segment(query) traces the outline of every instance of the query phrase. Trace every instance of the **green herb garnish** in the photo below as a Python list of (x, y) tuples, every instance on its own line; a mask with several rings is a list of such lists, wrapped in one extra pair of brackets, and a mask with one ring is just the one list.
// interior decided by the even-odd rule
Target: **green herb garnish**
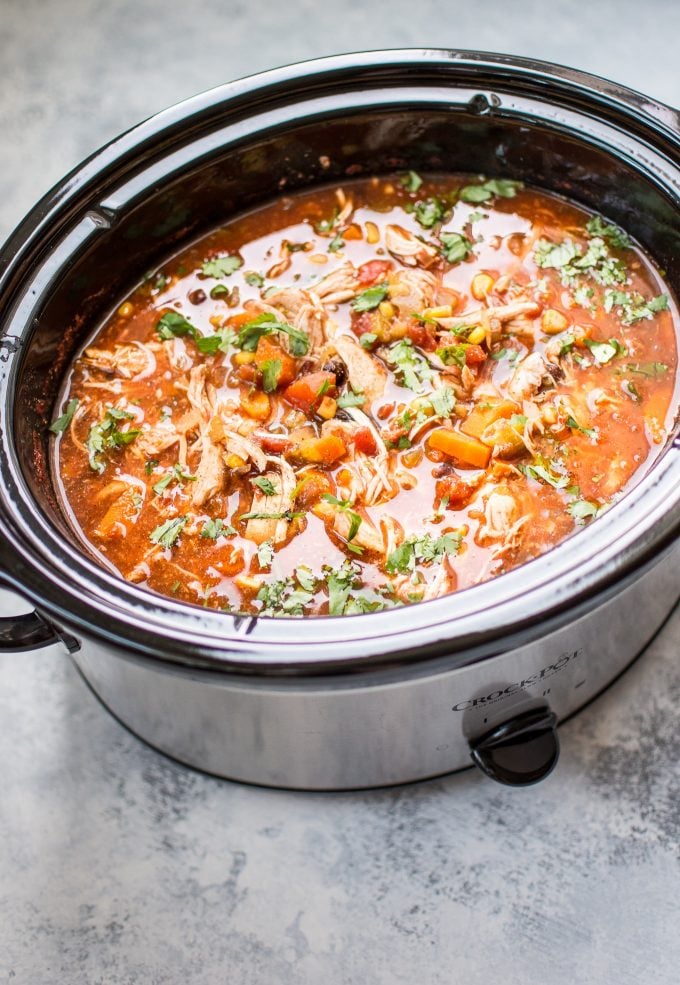
[(74, 398), (69, 401), (63, 414), (54, 421), (50, 426), (49, 430), (55, 434), (61, 434), (69, 427), (79, 403), (78, 399)]
[(187, 517), (178, 517), (167, 521), (154, 529), (150, 535), (150, 539), (153, 543), (158, 544), (167, 549), (171, 548), (175, 544), (181, 533), (188, 519)]

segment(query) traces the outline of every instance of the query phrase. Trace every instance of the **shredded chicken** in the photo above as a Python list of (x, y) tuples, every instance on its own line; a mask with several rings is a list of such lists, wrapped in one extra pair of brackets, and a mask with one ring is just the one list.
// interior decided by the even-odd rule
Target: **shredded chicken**
[(195, 481), (192, 485), (192, 504), (196, 507), (201, 507), (222, 488), (225, 472), (225, 465), (222, 451), (219, 446), (212, 442), (206, 430), (201, 436), (201, 458), (195, 473), (196, 477)]
[(553, 385), (554, 381), (547, 369), (545, 361), (539, 353), (532, 352), (519, 361), (507, 386), (507, 392), (510, 397), (519, 401), (535, 397), (545, 385)]
[(108, 374), (116, 374), (125, 379), (140, 380), (151, 376), (156, 370), (156, 359), (149, 346), (141, 342), (137, 341), (127, 345), (116, 346), (113, 351), (90, 347), (86, 349), (82, 359), (85, 364)]
[(269, 540), (276, 544), (283, 543), (287, 538), (291, 521), (288, 517), (280, 515), (291, 511), (293, 506), (293, 495), (296, 484), (295, 474), (287, 464), (277, 458), (270, 458), (269, 462), (277, 467), (278, 471), (271, 470), (264, 472), (262, 479), (269, 481), (275, 490), (274, 494), (269, 495), (258, 486), (254, 487), (254, 493), (249, 512), (263, 514), (247, 520), (245, 536), (259, 545)]
[(397, 270), (389, 279), (389, 290), (390, 298), (397, 307), (402, 315), (418, 313), (431, 306), (433, 303), (438, 284), (437, 278), (430, 271), (417, 269)]
[(432, 265), (437, 258), (437, 251), (435, 247), (423, 241), (409, 231), (398, 225), (391, 224), (386, 227), (384, 238), (386, 248), (394, 256), (407, 266), (416, 266), (427, 267)]
[(349, 336), (341, 335), (334, 338), (334, 346), (347, 368), (350, 383), (356, 392), (363, 392), (367, 398), (365, 406), (368, 410), (374, 402), (382, 398), (387, 381), (387, 372), (384, 366), (375, 359)]

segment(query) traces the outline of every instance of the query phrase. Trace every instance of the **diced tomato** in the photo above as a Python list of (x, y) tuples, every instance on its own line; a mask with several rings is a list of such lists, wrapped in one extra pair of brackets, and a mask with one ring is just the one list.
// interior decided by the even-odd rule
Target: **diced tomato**
[(278, 343), (267, 336), (262, 336), (258, 341), (255, 357), (255, 364), (261, 372), (263, 364), (275, 360), (281, 363), (277, 387), (285, 387), (295, 379), (297, 368), (296, 362)]
[(334, 373), (321, 371), (302, 376), (289, 385), (284, 392), (285, 399), (291, 404), (307, 414), (311, 414), (319, 404), (324, 395), (331, 395), (336, 385), (336, 377)]
[(369, 427), (361, 427), (354, 433), (354, 441), (357, 451), (361, 452), (367, 455), (373, 455), (377, 453), (377, 444), (374, 436)]
[(436, 495), (435, 508), (438, 507), (442, 500), (446, 500), (446, 509), (456, 510), (464, 508), (468, 504), (474, 493), (474, 488), (454, 473), (446, 476), (440, 479), (436, 482), (435, 491)]
[(256, 382), (258, 378), (258, 371), (254, 363), (247, 363), (249, 364), (240, 365), (237, 370), (238, 376), (244, 382), (252, 384)]
[(421, 323), (413, 319), (409, 324), (406, 330), (406, 334), (413, 344), (427, 351), (434, 351), (437, 347), (437, 342), (435, 332), (435, 326)]
[(358, 272), (358, 278), (359, 284), (363, 286), (372, 284), (385, 277), (388, 272), (392, 269), (393, 265), (392, 261), (384, 260), (372, 260), (359, 267)]
[(280, 454), (285, 452), (291, 448), (293, 443), (291, 439), (286, 435), (263, 432), (256, 432), (254, 436), (258, 441), (263, 450), (271, 454)]
[(351, 318), (351, 327), (356, 336), (360, 338), (367, 333), (373, 333), (373, 312), (353, 312)]
[(476, 366), (485, 362), (487, 358), (487, 352), (480, 345), (471, 344), (466, 346), (465, 353), (466, 364), (470, 366)]

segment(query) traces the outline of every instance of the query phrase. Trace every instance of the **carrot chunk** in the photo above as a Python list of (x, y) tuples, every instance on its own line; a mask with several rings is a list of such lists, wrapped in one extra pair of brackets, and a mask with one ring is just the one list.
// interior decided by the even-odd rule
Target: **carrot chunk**
[(289, 385), (284, 392), (285, 399), (291, 404), (307, 414), (311, 414), (320, 403), (324, 395), (329, 394), (336, 384), (336, 375), (330, 372), (320, 371), (302, 376)]
[(461, 425), (461, 429), (464, 433), (479, 439), (489, 425), (502, 418), (508, 418), (521, 411), (519, 404), (509, 400), (498, 400), (494, 402), (484, 402), (475, 407)]
[(264, 364), (274, 361), (280, 362), (281, 366), (278, 376), (277, 387), (285, 387), (292, 383), (295, 378), (297, 370), (296, 361), (275, 341), (266, 336), (262, 336), (258, 341), (254, 363), (261, 372)]
[(326, 466), (330, 466), (347, 453), (347, 447), (340, 437), (332, 434), (325, 437), (304, 439), (300, 444), (296, 452), (297, 456), (307, 462)]
[(479, 468), (486, 468), (491, 455), (491, 449), (475, 438), (448, 428), (441, 428), (433, 431), (430, 435), (428, 441), (429, 446), (458, 461)]

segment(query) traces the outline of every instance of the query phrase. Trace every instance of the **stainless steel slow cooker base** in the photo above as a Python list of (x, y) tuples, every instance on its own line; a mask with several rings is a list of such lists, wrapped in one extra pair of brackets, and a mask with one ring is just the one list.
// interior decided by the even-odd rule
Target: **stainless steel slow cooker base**
[(553, 65), (474, 52), (420, 50), (341, 56), (277, 70), (205, 93), (146, 122), (96, 153), (35, 207), (0, 251), (0, 580), (34, 602), (36, 613), (0, 622), (0, 650), (28, 648), (63, 638), (96, 694), (138, 735), (175, 758), (218, 775), (262, 784), (308, 789), (340, 789), (394, 784), (457, 770), (473, 760), (497, 780), (525, 784), (545, 776), (557, 759), (556, 723), (582, 706), (634, 659), (663, 621), (677, 599), (680, 520), (680, 435), (673, 429), (652, 469), (583, 533), (499, 578), (426, 603), (353, 617), (299, 620), (247, 617), (179, 603), (128, 583), (87, 555), (64, 514), (51, 479), (49, 423), (56, 414), (64, 375), (87, 334), (117, 306), (143, 273), (240, 211), (255, 208), (284, 192), (396, 170), (465, 171), (527, 181), (600, 212), (629, 231), (666, 272), (668, 288), (680, 295), (680, 113), (602, 79)]
[(309, 790), (336, 790), (386, 786), (440, 775), (472, 765), (469, 751), (479, 736), (531, 709), (549, 707), (560, 721), (586, 704), (633, 661), (655, 634), (678, 600), (678, 545), (628, 587), (572, 623), (534, 643), (508, 651), (474, 665), (426, 675), (409, 674), (357, 675), (307, 683), (254, 681), (213, 674), (207, 687), (206, 674), (138, 660), (88, 639), (72, 658), (103, 703), (140, 738), (181, 762), (219, 776), (269, 786)]

